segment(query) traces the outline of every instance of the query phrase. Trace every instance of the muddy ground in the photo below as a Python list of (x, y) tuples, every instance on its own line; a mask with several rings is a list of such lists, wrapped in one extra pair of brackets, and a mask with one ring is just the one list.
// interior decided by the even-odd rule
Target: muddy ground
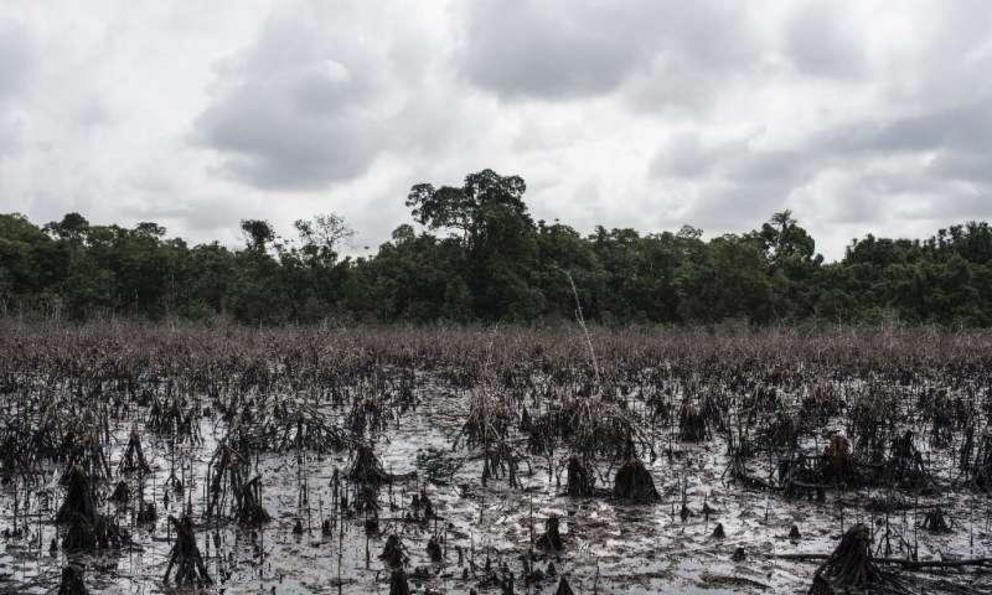
[[(73, 557), (73, 562), (85, 564), (85, 582), (92, 592), (141, 594), (171, 592), (163, 577), (174, 536), (166, 517), (191, 509), (196, 539), (215, 585), (208, 592), (239, 593), (388, 593), (390, 572), (379, 556), (388, 535), (398, 534), (409, 557), (406, 571), (417, 593), (502, 593), (503, 589), (485, 578), (505, 569), (514, 574), (514, 593), (554, 593), (563, 574), (576, 593), (806, 593), (818, 562), (779, 558), (782, 554), (830, 553), (844, 530), (859, 522), (874, 528), (874, 550), (879, 557), (907, 557), (914, 547), (920, 560), (992, 556), (992, 499), (978, 491), (940, 489), (930, 495), (883, 489), (829, 490), (822, 498), (787, 498), (778, 492), (747, 488), (729, 479), (727, 447), (719, 438), (695, 445), (676, 441), (671, 427), (653, 427), (657, 458), (645, 461), (663, 498), (659, 504), (620, 504), (607, 495), (574, 499), (564, 494), (564, 462), (533, 456), (520, 465), (517, 488), (503, 478), (482, 483), (483, 463), (476, 451), (453, 447), (466, 417), (471, 392), (452, 389), (422, 377), (416, 390), (418, 407), (389, 422), (374, 447), (387, 471), (400, 477), (380, 490), (378, 530), (367, 531), (368, 514), (342, 513), (334, 500), (334, 475), (349, 468), (349, 455), (262, 454), (253, 464), (262, 481), (262, 501), (273, 520), (255, 529), (204, 517), (207, 463), (227, 428), (211, 414), (199, 420), (200, 443), (179, 443), (142, 429), (140, 436), (153, 473), (142, 479), (127, 479), (134, 493), (142, 480), (145, 498), (158, 504), (158, 520), (152, 525), (137, 524), (135, 505), (102, 504), (102, 509), (129, 530), (136, 545), (121, 552)], [(58, 481), (63, 468), (49, 464), (33, 483), (11, 478), (0, 488), (0, 592), (45, 593), (57, 589), (61, 569), (68, 561), (62, 549), (49, 550), (59, 531), (52, 519), (65, 491)], [(992, 576), (972, 570), (945, 570), (927, 577), (992, 593)], [(955, 475), (951, 453), (920, 446), (936, 478), (949, 486)], [(549, 517), (560, 517), (564, 550), (547, 553), (533, 546)], [(111, 467), (116, 470), (131, 428), (142, 415), (136, 411), (134, 421), (119, 422), (111, 430)], [(937, 504), (946, 512), (952, 531), (935, 535), (922, 528), (924, 514)], [(419, 522), (410, 502), (425, 493), (438, 517)], [(437, 538), (444, 560), (434, 564), (426, 553), (430, 537)], [(601, 464), (598, 486), (609, 489), (616, 468)], [(525, 579), (524, 557), (546, 578)], [(771, 475), (771, 465), (750, 468), (756, 476)], [(902, 505), (886, 513), (880, 502), (900, 500)], [(168, 486), (171, 474), (183, 482), (181, 492)], [(104, 502), (117, 477), (102, 485)], [(712, 535), (719, 522), (726, 537)], [(789, 538), (794, 525), (800, 534)]]

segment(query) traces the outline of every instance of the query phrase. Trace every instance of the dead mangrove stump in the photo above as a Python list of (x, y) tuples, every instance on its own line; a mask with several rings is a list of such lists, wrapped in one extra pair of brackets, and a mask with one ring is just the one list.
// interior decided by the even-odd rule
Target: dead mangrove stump
[(567, 495), (574, 497), (588, 497), (594, 495), (595, 491), (595, 479), (593, 474), (586, 463), (578, 457), (574, 455), (568, 458), (567, 471)]
[(57, 595), (88, 595), (88, 591), (83, 580), (83, 567), (73, 564), (69, 564), (62, 568), (62, 571)]
[(144, 455), (138, 432), (132, 428), (126, 449), (118, 468), (119, 472), (123, 474), (136, 474), (143, 475), (150, 472), (150, 468)]
[(410, 595), (411, 593), (406, 574), (402, 568), (396, 568), (391, 572), (389, 595)]
[(389, 568), (394, 569), (401, 569), (407, 562), (409, 558), (402, 543), (396, 534), (391, 534), (387, 539), (382, 552), (378, 556), (380, 560), (384, 561)]
[(789, 540), (794, 541), (799, 541), (801, 538), (801, 534), (798, 526), (794, 524), (791, 528), (788, 536)]
[(565, 576), (562, 576), (559, 581), (557, 588), (554, 595), (575, 595), (574, 592)]
[(436, 536), (432, 536), (429, 540), (426, 549), (429, 558), (433, 564), (439, 564), (443, 562), (443, 552), (440, 544)]
[(123, 506), (127, 505), (130, 500), (131, 495), (131, 491), (126, 481), (120, 480), (116, 485), (114, 490), (109, 499), (116, 504)]
[(151, 524), (155, 523), (158, 517), (155, 502), (147, 502), (142, 499), (139, 502), (139, 507), (135, 519), (138, 524)]
[(556, 516), (552, 516), (545, 520), (545, 532), (539, 536), (536, 542), (536, 546), (540, 549), (551, 552), (557, 552), (564, 549), (564, 544), (560, 532), (560, 519)]
[(870, 531), (864, 524), (858, 524), (847, 531), (842, 538), (840, 543), (816, 571), (809, 591), (810, 595), (825, 595), (855, 591), (866, 591), (882, 593), (903, 593), (907, 592), (895, 576), (878, 568), (872, 558), (870, 547)]
[(123, 529), (111, 518), (100, 514), (88, 519), (79, 514), (75, 514), (69, 521), (69, 525), (63, 537), (62, 548), (66, 553), (112, 549), (119, 549), (131, 543), (128, 533)]
[(175, 567), (174, 580), (176, 585), (182, 587), (204, 587), (212, 584), (205, 565), (196, 542), (191, 518), (187, 515), (180, 520), (170, 515), (169, 520), (176, 532), (176, 539), (171, 552), (168, 565), (163, 579), (168, 584), (171, 572)]
[(128, 534), (111, 518), (98, 513), (90, 477), (77, 466), (73, 466), (64, 481), (67, 486), (66, 496), (56, 515), (56, 523), (69, 525), (63, 537), (62, 547), (66, 552), (89, 551), (97, 549), (119, 548), (131, 542)]
[(660, 500), (660, 496), (657, 491), (650, 473), (638, 458), (630, 458), (618, 470), (614, 480), (613, 497), (620, 500), (641, 503), (652, 503)]
[(937, 507), (927, 513), (923, 522), (923, 528), (929, 532), (934, 533), (951, 533), (953, 530), (947, 520), (942, 508)]
[(709, 428), (706, 416), (698, 407), (693, 404), (684, 402), (679, 412), (679, 437), (680, 441), (695, 443), (706, 441), (710, 436)]
[(393, 477), (385, 471), (381, 462), (376, 455), (372, 446), (364, 443), (358, 446), (348, 473), (348, 478), (358, 484), (378, 487), (391, 482)]
[(242, 486), (240, 490), (235, 494), (237, 501), (237, 517), (240, 524), (248, 526), (254, 526), (268, 522), (271, 518), (261, 503), (261, 477), (257, 476)]
[(90, 478), (77, 466), (71, 467), (63, 481), (67, 486), (66, 496), (56, 515), (56, 523), (70, 522), (73, 518), (79, 516), (92, 522), (96, 515), (96, 505)]

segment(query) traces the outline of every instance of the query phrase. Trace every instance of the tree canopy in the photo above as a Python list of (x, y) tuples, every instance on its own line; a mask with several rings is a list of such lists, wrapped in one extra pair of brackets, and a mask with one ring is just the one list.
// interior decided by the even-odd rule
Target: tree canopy
[(153, 221), (140, 222), (132, 227), (91, 224), (81, 213), (67, 213), (61, 220), (39, 225), (16, 213), (0, 214), (0, 314), (38, 316), (72, 320), (111, 315), (152, 319), (224, 317), (251, 324), (307, 323), (325, 320), (396, 322), (527, 322), (572, 319), (576, 306), (569, 277), (574, 282), (585, 318), (604, 323), (712, 323), (732, 319), (759, 324), (802, 321), (865, 322), (896, 320), (917, 324), (988, 326), (992, 323), (992, 230), (986, 222), (970, 222), (940, 230), (927, 239), (888, 239), (869, 235), (852, 241), (840, 262), (825, 263), (812, 237), (789, 210), (773, 214), (757, 231), (707, 238), (695, 227), (655, 233), (597, 227), (588, 236), (561, 222), (533, 221), (524, 199), (527, 184), (520, 176), (502, 176), (489, 169), (467, 175), (461, 186), (413, 185), (405, 200), (416, 226), (403, 222), (374, 254), (362, 258), (341, 257), (342, 245), (353, 233), (341, 217), (330, 212), (294, 222), (295, 239), (283, 240), (267, 220), (241, 219), (246, 246), (241, 250), (214, 243), (191, 246)]

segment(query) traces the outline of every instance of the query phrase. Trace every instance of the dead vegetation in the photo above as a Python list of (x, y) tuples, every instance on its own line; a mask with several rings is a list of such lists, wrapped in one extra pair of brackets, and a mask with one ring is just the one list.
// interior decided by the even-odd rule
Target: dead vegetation
[(836, 548), (814, 574), (812, 585), (809, 592), (812, 595), (828, 595), (855, 592), (867, 592), (885, 594), (908, 594), (912, 592), (893, 574), (878, 567), (872, 560), (870, 532), (866, 526), (858, 524), (847, 531)]
[(180, 519), (170, 516), (169, 521), (175, 531), (176, 536), (164, 577), (166, 583), (170, 583), (170, 578), (178, 587), (203, 587), (213, 584), (197, 545), (191, 518), (187, 515)]
[[(485, 535), (450, 537), (445, 507), (432, 497), (441, 486), (477, 500), (484, 514), (502, 494), (531, 494), (543, 489), (571, 505), (654, 506), (687, 526), (704, 522), (706, 535), (731, 543), (739, 533), (704, 502), (690, 502), (685, 487), (705, 455), (726, 465), (727, 489), (763, 491), (771, 508), (797, 502), (844, 502), (859, 521), (870, 515), (899, 556), (911, 562), (921, 540), (973, 533), (989, 510), (981, 504), (992, 490), (992, 336), (899, 329), (822, 332), (683, 330), (660, 334), (627, 329), (537, 330), (376, 329), (363, 333), (325, 329), (162, 329), (129, 326), (83, 327), (60, 332), (0, 321), (0, 477), (27, 493), (57, 475), (58, 506), (44, 513), (57, 521), (66, 553), (119, 549), (132, 543), (123, 526), (175, 536), (166, 576), (177, 586), (208, 585), (211, 555), (200, 556), (196, 536), (228, 525), (258, 532), (292, 517), (294, 536), (342, 540), (346, 523), (362, 523), (371, 553), (381, 544), (391, 592), (409, 592), (407, 581), (423, 578), (409, 562), (421, 556), (450, 573), (453, 543), (473, 552)], [(813, 579), (815, 592), (865, 588), (900, 592), (900, 570), (876, 564), (862, 530), (851, 529)], [(427, 399), (458, 401), (456, 429), (439, 448), (416, 453), (419, 474), (395, 475), (385, 464), (392, 430), (435, 403)], [(538, 575), (463, 563), (469, 583), (502, 589)], [(276, 460), (295, 473), (295, 509), (268, 494), (274, 478), (262, 462)], [(572, 559), (553, 515), (542, 532), (518, 544)], [(901, 513), (903, 530), (897, 534), (889, 517)], [(477, 481), (455, 478), (469, 466)], [(569, 582), (560, 576), (558, 592), (572, 592)], [(965, 524), (960, 502), (972, 502)], [(326, 481), (331, 464), (342, 471)]]

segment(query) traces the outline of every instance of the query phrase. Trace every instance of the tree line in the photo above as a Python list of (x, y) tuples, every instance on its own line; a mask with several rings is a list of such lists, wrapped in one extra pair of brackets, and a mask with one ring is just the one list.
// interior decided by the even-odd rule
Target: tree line
[(351, 322), (539, 322), (574, 319), (577, 299), (585, 319), (607, 324), (644, 323), (707, 324), (736, 319), (758, 324), (803, 322), (874, 323), (884, 321), (961, 326), (992, 325), (992, 230), (986, 222), (971, 222), (942, 229), (926, 240), (867, 237), (851, 241), (841, 261), (825, 263), (809, 233), (787, 211), (774, 214), (759, 230), (704, 239), (700, 230), (686, 225), (680, 231), (643, 234), (635, 230), (597, 228), (587, 236), (560, 222), (533, 221), (523, 197), (527, 186), (522, 178), (486, 170), (468, 175), (461, 186), (414, 185), (405, 200), (416, 225), (400, 224), (372, 256), (341, 256), (341, 243), (352, 234), (341, 217), (331, 214), (295, 222), (295, 238), (284, 239), (264, 220), (242, 220), (246, 246), (234, 250), (215, 242), (191, 246), (151, 221), (134, 226), (92, 225), (77, 212), (39, 227), (20, 214), (0, 214), (0, 314), (78, 321), (111, 315), (146, 319), (229, 319), (252, 324), (311, 323), (329, 320)]

